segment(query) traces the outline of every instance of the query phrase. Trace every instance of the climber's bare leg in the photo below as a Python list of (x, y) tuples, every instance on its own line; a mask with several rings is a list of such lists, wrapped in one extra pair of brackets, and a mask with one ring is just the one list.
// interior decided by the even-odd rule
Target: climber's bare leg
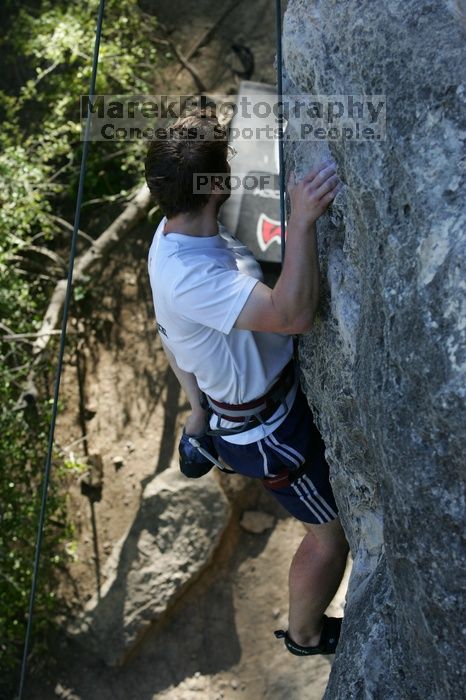
[(293, 558), (289, 574), (289, 620), (288, 633), (292, 640), (303, 646), (314, 646), (319, 643), (322, 626), (323, 614), (336, 593), (344, 575), (349, 546), (338, 518), (328, 523), (316, 525), (305, 524), (308, 530)]

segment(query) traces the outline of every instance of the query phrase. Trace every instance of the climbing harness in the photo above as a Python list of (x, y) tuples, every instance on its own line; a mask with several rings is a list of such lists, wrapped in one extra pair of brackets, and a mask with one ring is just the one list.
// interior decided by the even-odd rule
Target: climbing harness
[[(203, 405), (209, 412), (217, 417), (216, 427), (207, 429), (207, 434), (220, 436), (240, 433), (262, 424), (266, 426), (276, 422), (287, 414), (289, 407), (285, 398), (292, 387), (295, 380), (294, 360), (290, 360), (270, 389), (262, 396), (244, 404), (229, 404), (217, 401), (205, 394), (202, 399)], [(233, 428), (224, 428), (220, 426), (222, 420), (240, 424)], [(283, 412), (272, 420), (271, 418), (281, 406)]]
[[(89, 93), (89, 98), (86, 119), (73, 229), (71, 239), (68, 273), (59, 343), (47, 452), (42, 486), (40, 514), (38, 523), (32, 579), (27, 618), (27, 623), (20, 674), (19, 688), (16, 700), (23, 700), (27, 668), (27, 662), (31, 635), (34, 605), (38, 576), (50, 474), (59, 396), (60, 383), (62, 371), (70, 304), (72, 296), (73, 274), (87, 162), (88, 158), (92, 99), (95, 95), (96, 80), (105, 4), (105, 0), (99, 0)], [(282, 77), (281, 12), (281, 1), (276, 0), (275, 10), (276, 14), (277, 83), (277, 96), (281, 107), (278, 116), (280, 206), (281, 236), (281, 255), (283, 264), (285, 249), (285, 193), (284, 170), (283, 132)], [(242, 414), (245, 419), (239, 429), (244, 430), (245, 424), (251, 427), (250, 423), (253, 419), (259, 423), (268, 425), (260, 411), (250, 415)], [(209, 454), (208, 459), (212, 460), (213, 455)], [(193, 447), (200, 448), (192, 442)], [(282, 402), (287, 410), (286, 402)], [(235, 428), (232, 432), (240, 432)]]
[(304, 464), (297, 469), (293, 469), (285, 468), (275, 475), (263, 478), (262, 481), (266, 489), (273, 490), (286, 488), (309, 471), (309, 465)]
[(226, 467), (213, 455), (201, 446), (199, 440), (193, 437), (188, 436), (188, 440), (190, 444), (196, 448), (200, 453), (203, 456), (207, 459), (214, 465), (218, 467), (222, 471), (229, 473), (235, 473), (234, 471)]
[(38, 576), (40, 555), (47, 499), (47, 495), (50, 473), (59, 395), (60, 382), (62, 371), (68, 318), (72, 292), (72, 282), (77, 240), (80, 221), (80, 216), (89, 146), (89, 140), (91, 120), (91, 114), (90, 110), (92, 98), (94, 97), (105, 0), (100, 0), (97, 21), (93, 56), (88, 105), (80, 170), (73, 229), (71, 240), (69, 264), (60, 338), (51, 417), (44, 477), (42, 487), (41, 504), (36, 543), (34, 564), (27, 620), (27, 626), (21, 667), (19, 687), (17, 700), (22, 700), (23, 696), (27, 669), (27, 661), (32, 625), (34, 602)]

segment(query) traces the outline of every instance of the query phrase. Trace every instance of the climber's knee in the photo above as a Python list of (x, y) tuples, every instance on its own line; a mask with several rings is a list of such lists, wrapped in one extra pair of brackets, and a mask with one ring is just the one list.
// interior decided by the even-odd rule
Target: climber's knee
[(321, 524), (314, 524), (306, 523), (306, 528), (311, 535), (314, 548), (319, 552), (322, 557), (327, 557), (332, 560), (336, 558), (346, 558), (349, 552), (349, 545), (339, 519), (337, 518), (327, 523)]

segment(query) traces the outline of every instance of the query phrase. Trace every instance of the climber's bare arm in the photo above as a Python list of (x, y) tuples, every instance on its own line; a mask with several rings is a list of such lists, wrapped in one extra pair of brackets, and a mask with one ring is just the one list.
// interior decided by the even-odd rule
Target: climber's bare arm
[(292, 334), (305, 332), (310, 330), (317, 308), (319, 292), (319, 271), (315, 223), (335, 197), (341, 185), (334, 164), (321, 163), (298, 183), (294, 183), (294, 178), (289, 178), (287, 190), (291, 201), (291, 212), (288, 228), (285, 259), (281, 274), (273, 290), (260, 282), (256, 284), (235, 324), (235, 328), (259, 331), (268, 331)]
[(162, 345), (166, 354), (171, 367), (187, 397), (191, 407), (192, 412), (186, 421), (185, 428), (186, 432), (193, 435), (202, 433), (204, 429), (206, 420), (206, 412), (201, 406), (200, 401), (201, 393), (195, 375), (182, 370), (178, 365), (174, 356), (162, 340)]

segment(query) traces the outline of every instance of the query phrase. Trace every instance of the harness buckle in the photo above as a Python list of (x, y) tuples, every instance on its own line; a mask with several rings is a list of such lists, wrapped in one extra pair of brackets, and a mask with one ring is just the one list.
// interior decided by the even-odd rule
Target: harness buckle
[[(261, 397), (247, 403), (238, 405), (222, 403), (213, 399), (204, 393), (201, 398), (201, 405), (210, 412), (209, 421), (211, 415), (217, 415), (216, 428), (207, 427), (207, 435), (232, 435), (240, 433), (259, 425), (269, 426), (275, 423), (288, 414), (289, 408), (286, 397), (295, 380), (294, 364), (292, 359), (285, 367), (269, 391)], [(240, 423), (237, 427), (229, 428), (220, 427), (222, 420)], [(276, 413), (280, 406), (283, 406), (283, 412), (271, 421), (272, 416)]]

